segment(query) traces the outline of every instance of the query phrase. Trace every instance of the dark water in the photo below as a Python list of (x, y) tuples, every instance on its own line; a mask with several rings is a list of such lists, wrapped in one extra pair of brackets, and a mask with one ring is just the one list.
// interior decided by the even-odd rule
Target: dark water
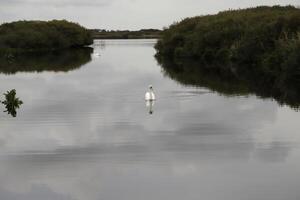
[[(279, 106), (278, 101), (268, 98), (262, 99), (252, 92), (238, 92), (233, 95), (227, 95), (209, 87), (199, 87), (199, 84), (184, 84), (183, 78), (174, 77), (159, 65), (153, 56), (155, 52), (153, 48), (155, 40), (118, 40), (114, 41), (95, 41), (94, 54), (89, 50), (42, 55), (16, 59), (8, 63), (1, 61), (0, 68), (0, 93), (15, 88), (18, 96), (23, 102), (15, 118), (4, 112), (0, 112), (0, 200), (114, 200), (118, 199), (129, 200), (180, 200), (184, 199), (189, 200), (251, 200), (255, 199), (274, 200), (300, 200), (300, 133), (299, 128), (300, 112), (288, 105)], [(149, 110), (143, 98), (149, 84), (153, 85), (155, 93), (158, 99), (152, 107), (153, 114), (149, 115)], [(0, 109), (6, 110), (3, 104)], [(212, 85), (216, 80), (210, 80)]]

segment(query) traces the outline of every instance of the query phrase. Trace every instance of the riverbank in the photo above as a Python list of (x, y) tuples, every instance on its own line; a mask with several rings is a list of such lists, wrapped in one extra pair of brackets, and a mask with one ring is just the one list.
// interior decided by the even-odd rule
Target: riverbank
[[(300, 9), (290, 6), (285, 7), (277, 6), (272, 7), (261, 7), (238, 10), (225, 11), (215, 15), (202, 16), (184, 19), (183, 21), (174, 24), (164, 31), (161, 38), (156, 45), (157, 55), (160, 59), (169, 62), (178, 61), (183, 63), (187, 60), (197, 63), (193, 68), (210, 69), (218, 70), (220, 73), (229, 72), (248, 83), (259, 83), (258, 88), (263, 85), (265, 90), (271, 92), (270, 96), (275, 96), (281, 101), (288, 93), (292, 95), (292, 98), (296, 97), (295, 102), (298, 102), (298, 97), (300, 82)], [(188, 70), (192, 66), (183, 64), (180, 71)]]
[(53, 20), (51, 21), (20, 21), (9, 23), (5, 23), (0, 26), (0, 54), (4, 54), (9, 55), (13, 53), (22, 52), (47, 51), (51, 51), (55, 50), (71, 48), (76, 47), (82, 47), (90, 45), (94, 42), (89, 31), (85, 28), (76, 23), (65, 21), (67, 20)]

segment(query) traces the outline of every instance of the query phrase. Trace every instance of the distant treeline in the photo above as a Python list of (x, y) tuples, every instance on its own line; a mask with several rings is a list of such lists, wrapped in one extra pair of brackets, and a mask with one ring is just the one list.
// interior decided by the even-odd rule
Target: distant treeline
[(96, 39), (150, 39), (159, 38), (161, 33), (161, 30), (155, 29), (142, 29), (137, 31), (121, 30), (115, 30), (117, 31), (111, 30), (106, 30), (92, 29), (91, 31), (90, 29), (93, 38)]
[[(212, 68), (235, 72), (237, 76), (241, 74), (251, 76), (261, 83), (263, 82), (267, 85), (269, 90), (275, 89), (294, 87), (293, 92), (300, 93), (300, 9), (290, 6), (283, 7), (279, 6), (269, 7), (263, 7), (251, 8), (247, 9), (226, 11), (215, 15), (202, 16), (184, 19), (183, 21), (173, 24), (167, 29), (163, 31), (162, 36), (156, 45), (157, 52), (157, 56), (164, 59), (175, 60), (190, 60), (197, 61), (199, 68)], [(284, 95), (284, 90), (280, 90), (282, 95)], [(189, 65), (182, 65), (188, 68)], [(246, 70), (246, 74), (241, 72)]]
[(92, 44), (93, 41), (90, 32), (86, 29), (78, 24), (66, 21), (67, 20), (55, 20), (51, 21), (20, 21), (9, 23), (5, 23), (0, 26), (0, 52), (15, 51), (28, 51), (47, 50), (51, 50), (64, 49), (72, 47), (80, 47)]

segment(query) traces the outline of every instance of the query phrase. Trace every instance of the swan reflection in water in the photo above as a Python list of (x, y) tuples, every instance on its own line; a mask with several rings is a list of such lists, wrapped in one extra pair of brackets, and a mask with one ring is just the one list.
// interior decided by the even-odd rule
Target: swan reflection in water
[(154, 111), (153, 110), (153, 109), (155, 102), (154, 100), (146, 100), (146, 107), (148, 108), (148, 112), (151, 116), (152, 115)]
[(19, 106), (23, 104), (23, 103), (20, 99), (16, 97), (16, 90), (14, 89), (10, 91), (7, 91), (5, 94), (4, 92), (5, 100), (0, 102), (5, 105), (6, 110), (3, 112), (6, 112), (12, 116), (15, 117), (17, 116), (17, 111), (15, 111), (21, 107)]

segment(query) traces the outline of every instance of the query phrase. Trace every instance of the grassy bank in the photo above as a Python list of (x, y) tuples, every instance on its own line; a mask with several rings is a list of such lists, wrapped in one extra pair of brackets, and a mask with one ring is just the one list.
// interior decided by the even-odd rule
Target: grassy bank
[(158, 56), (170, 59), (189, 59), (202, 64), (198, 66), (213, 66), (224, 70), (239, 71), (243, 70), (252, 71), (252, 75), (258, 79), (262, 79), (270, 83), (276, 83), (276, 85), (296, 84), (300, 85), (300, 9), (290, 6), (285, 7), (276, 6), (272, 7), (261, 7), (238, 10), (225, 11), (215, 15), (200, 16), (186, 19), (178, 23), (172, 25), (164, 31), (161, 38), (156, 45)]
[(20, 21), (9, 23), (5, 23), (0, 26), (0, 54), (9, 53), (29, 51), (42, 51), (64, 49), (74, 47), (81, 47), (92, 44), (92, 39), (91, 35), (89, 31), (83, 27), (75, 23), (70, 22), (63, 20), (55, 20), (51, 21)]

